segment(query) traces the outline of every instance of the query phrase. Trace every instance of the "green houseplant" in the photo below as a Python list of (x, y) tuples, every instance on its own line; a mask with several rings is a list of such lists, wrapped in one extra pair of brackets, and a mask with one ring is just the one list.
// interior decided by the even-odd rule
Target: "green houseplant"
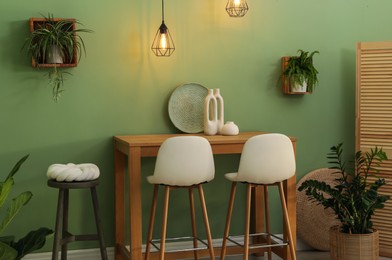
[(20, 259), (27, 254), (39, 249), (45, 244), (47, 236), (53, 233), (53, 230), (43, 227), (30, 232), (22, 238), (17, 241), (14, 241), (14, 236), (2, 236), (4, 229), (8, 226), (23, 207), (25, 205), (29, 202), (32, 197), (32, 193), (28, 191), (23, 192), (14, 198), (9, 203), (7, 208), (5, 204), (14, 184), (14, 176), (25, 161), (29, 155), (26, 155), (17, 162), (4, 181), (0, 183), (0, 209), (2, 212), (0, 220), (0, 259), (15, 260)]
[(33, 63), (38, 67), (53, 67), (53, 70), (47, 74), (49, 83), (53, 90), (53, 95), (54, 101), (58, 101), (63, 91), (62, 88), (64, 80), (62, 68), (75, 66), (80, 59), (83, 52), (86, 54), (85, 44), (80, 34), (92, 32), (92, 30), (86, 29), (76, 29), (76, 24), (81, 25), (81, 23), (74, 19), (58, 19), (49, 14), (47, 17), (35, 22), (31, 22), (33, 27), (29, 37), (26, 38), (23, 46), (32, 57)]
[(312, 93), (318, 82), (318, 72), (313, 63), (313, 58), (314, 54), (319, 53), (318, 51), (309, 52), (301, 50), (298, 50), (299, 54), (298, 56), (292, 56), (288, 58), (287, 64), (283, 70), (282, 74), (287, 82), (285, 83), (290, 85), (293, 90), (294, 87), (294, 90), (305, 84), (307, 85), (307, 91)]
[[(336, 170), (335, 186), (326, 184), (325, 182), (316, 180), (308, 180), (302, 183), (298, 190), (305, 191), (309, 199), (321, 204), (326, 208), (331, 208), (335, 212), (336, 218), (340, 221), (341, 225), (338, 230), (342, 233), (351, 234), (358, 237), (363, 234), (370, 234), (374, 231), (371, 219), (377, 209), (383, 208), (385, 203), (390, 197), (379, 193), (379, 189), (385, 184), (385, 180), (374, 175), (378, 172), (377, 168), (381, 162), (388, 159), (386, 153), (380, 148), (376, 147), (368, 152), (359, 151), (355, 153), (354, 165), (351, 166), (343, 160), (343, 150), (342, 143), (332, 147), (328, 157), (331, 168)], [(375, 254), (378, 260), (378, 243)], [(351, 259), (362, 259), (358, 255)], [(360, 245), (357, 250), (352, 250), (360, 252)], [(335, 249), (331, 248), (331, 257), (332, 253)], [(374, 181), (369, 180), (370, 175)]]

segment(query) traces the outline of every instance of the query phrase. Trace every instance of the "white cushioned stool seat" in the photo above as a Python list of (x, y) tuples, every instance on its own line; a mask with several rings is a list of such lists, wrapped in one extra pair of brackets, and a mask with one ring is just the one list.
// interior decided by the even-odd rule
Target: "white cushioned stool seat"
[(66, 164), (53, 164), (48, 167), (47, 173), (47, 177), (56, 181), (61, 182), (85, 181), (98, 179), (100, 172), (99, 168), (95, 164), (89, 163), (76, 164), (72, 163)]
[(280, 134), (264, 134), (252, 137), (245, 143), (241, 156), (238, 172), (225, 174), (226, 178), (231, 181), (255, 183), (256, 184), (270, 184), (285, 180), (293, 176), (295, 173), (296, 163), (291, 141), (287, 136)]
[(204, 138), (196, 136), (179, 136), (181, 137), (170, 138), (165, 141), (161, 146), (158, 152), (154, 173), (153, 175), (147, 177), (148, 182), (152, 184), (162, 184), (176, 186), (189, 186), (211, 181), (214, 177), (215, 172), (211, 146), (208, 141)]

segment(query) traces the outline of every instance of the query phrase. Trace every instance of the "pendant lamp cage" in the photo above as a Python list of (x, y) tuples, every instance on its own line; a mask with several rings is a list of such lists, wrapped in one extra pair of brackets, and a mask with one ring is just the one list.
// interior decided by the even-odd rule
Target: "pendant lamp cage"
[(172, 38), (168, 28), (165, 24), (164, 21), (164, 0), (162, 0), (162, 23), (158, 29), (151, 47), (152, 50), (156, 56), (164, 57), (168, 57), (169, 56), (174, 52), (175, 48), (175, 46)]
[(230, 17), (243, 17), (247, 12), (249, 8), (247, 3), (246, 0), (228, 0), (226, 7), (226, 10)]

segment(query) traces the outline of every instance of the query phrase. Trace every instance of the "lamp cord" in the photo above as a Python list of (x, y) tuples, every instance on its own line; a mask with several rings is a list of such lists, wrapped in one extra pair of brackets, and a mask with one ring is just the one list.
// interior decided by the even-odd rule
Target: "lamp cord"
[(164, 0), (162, 0), (162, 22), (164, 22)]

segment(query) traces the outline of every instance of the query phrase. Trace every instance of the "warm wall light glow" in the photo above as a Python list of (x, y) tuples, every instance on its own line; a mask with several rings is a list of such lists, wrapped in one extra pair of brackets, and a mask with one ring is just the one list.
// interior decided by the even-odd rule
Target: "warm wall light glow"
[(248, 10), (248, 6), (246, 0), (228, 0), (226, 7), (226, 10), (230, 17), (243, 17), (246, 13)]
[(156, 56), (169, 56), (174, 52), (175, 48), (174, 43), (170, 34), (169, 30), (165, 24), (164, 21), (164, 0), (162, 0), (162, 23), (157, 32), (151, 47), (152, 51), (154, 52)]

